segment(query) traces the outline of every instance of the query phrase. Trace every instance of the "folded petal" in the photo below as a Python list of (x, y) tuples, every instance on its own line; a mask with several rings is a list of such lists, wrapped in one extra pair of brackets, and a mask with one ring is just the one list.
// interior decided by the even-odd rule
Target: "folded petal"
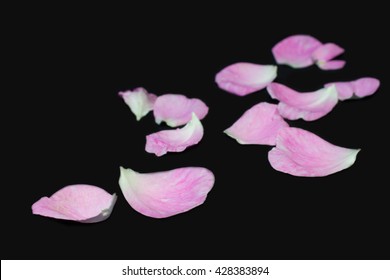
[(149, 112), (153, 110), (153, 106), (157, 97), (156, 95), (148, 93), (144, 88), (137, 88), (132, 91), (119, 92), (119, 96), (123, 98), (125, 102), (136, 117), (137, 121), (138, 121), (143, 117)]
[(361, 98), (362, 97), (369, 96), (375, 93), (379, 87), (380, 86), (380, 82), (379, 80), (375, 78), (365, 77), (352, 82), (352, 87), (354, 88), (354, 92), (356, 96)]
[(280, 115), (277, 109), (277, 105), (264, 102), (262, 102), (249, 109), (230, 127), (224, 131), (228, 135), (236, 140), (236, 141), (241, 144), (275, 145), (277, 132), (284, 127), (288, 127), (288, 125)]
[(338, 101), (338, 94), (335, 86), (327, 87), (314, 92), (300, 93), (281, 84), (277, 83), (272, 83), (267, 88), (268, 91), (272, 98), (279, 100), (278, 109), (281, 116), (290, 120), (296, 120), (301, 118), (307, 121), (312, 121), (320, 118), (326, 115), (334, 108)]
[(277, 74), (277, 66), (271, 65), (262, 65), (250, 63), (241, 62), (230, 65), (223, 69), (216, 75), (215, 80), (219, 87), (220, 88), (226, 91), (240, 96), (244, 96), (249, 94), (260, 90), (264, 88), (276, 78)]
[(296, 176), (309, 177), (317, 177), (326, 176), (337, 172), (352, 166), (360, 149), (349, 149), (333, 145), (314, 134), (308, 131), (302, 129), (289, 127), (279, 130), (275, 147), (269, 152), (268, 157), (270, 163), (273, 168), (279, 171)]
[(154, 105), (154, 111), (153, 111), (156, 123), (159, 124), (163, 121), (170, 127), (176, 127), (188, 123), (192, 118), (192, 113), (195, 113), (199, 120), (203, 119), (208, 113), (208, 107), (202, 100), (195, 98), (190, 99), (183, 95), (177, 94), (166, 94), (158, 97)]
[(329, 87), (333, 85), (336, 87), (338, 95), (338, 99), (340, 100), (344, 100), (348, 99), (352, 97), (354, 93), (354, 89), (351, 82), (336, 82), (332, 83), (329, 83), (325, 85), (325, 87)]
[(157, 156), (161, 156), (169, 152), (179, 152), (184, 151), (187, 147), (192, 146), (200, 142), (203, 136), (203, 127), (201, 123), (197, 117), (195, 113), (192, 113), (192, 117), (191, 121), (186, 124), (183, 128), (179, 128), (174, 130), (165, 130), (155, 133), (146, 136), (146, 145), (145, 149), (147, 152), (156, 154)]
[(344, 60), (333, 60), (329, 61), (317, 61), (316, 63), (319, 68), (323, 70), (336, 70), (340, 69), (344, 67), (346, 63)]
[(335, 85), (337, 89), (338, 95), (339, 100), (344, 100), (349, 99), (354, 97), (356, 98), (360, 98), (374, 94), (380, 86), (380, 82), (377, 78), (365, 77), (354, 81), (346, 82), (335, 82), (326, 84), (325, 87), (329, 87)]
[(311, 36), (305, 35), (294, 35), (286, 38), (275, 45), (272, 50), (274, 57), (278, 64), (286, 64), (294, 68), (302, 68), (310, 66), (315, 63), (312, 58), (312, 53), (323, 44), (315, 38)]
[(144, 215), (155, 218), (164, 218), (188, 211), (202, 204), (205, 200), (209, 191), (212, 189), (215, 179), (213, 174), (210, 170), (200, 167), (192, 167), (180, 168), (168, 171), (143, 174), (134, 171), (130, 169), (125, 169), (120, 167), (120, 175), (119, 184), (125, 198), (133, 209)]
[(83, 223), (93, 223), (103, 221), (109, 217), (115, 204), (117, 198), (116, 194), (111, 195), (104, 190), (95, 186), (78, 184), (80, 185), (72, 185), (64, 187), (55, 193), (50, 197), (43, 197), (32, 205), (32, 210), (33, 214), (52, 218), (77, 221)]
[(345, 50), (339, 46), (333, 43), (326, 43), (317, 48), (312, 54), (312, 58), (316, 61), (321, 61), (325, 62), (329, 61), (343, 53), (344, 53)]

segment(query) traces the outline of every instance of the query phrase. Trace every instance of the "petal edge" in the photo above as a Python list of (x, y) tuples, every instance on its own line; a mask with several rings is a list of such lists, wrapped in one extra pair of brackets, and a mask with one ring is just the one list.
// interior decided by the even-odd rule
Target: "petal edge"
[(295, 176), (308, 177), (320, 177), (329, 175), (345, 169), (351, 166), (355, 163), (357, 155), (361, 149), (350, 149), (336, 146), (324, 140), (318, 136), (308, 131), (301, 129), (292, 127), (281, 129), (278, 134), (276, 147), (269, 151), (268, 158), (271, 165), (275, 170)]

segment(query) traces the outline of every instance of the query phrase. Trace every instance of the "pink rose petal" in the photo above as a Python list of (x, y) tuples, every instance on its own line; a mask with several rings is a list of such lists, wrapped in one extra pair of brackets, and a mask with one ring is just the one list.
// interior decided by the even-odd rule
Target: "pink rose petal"
[(301, 118), (307, 121), (312, 121), (320, 118), (326, 115), (334, 108), (338, 101), (338, 94), (335, 86), (321, 89), (314, 92), (300, 93), (281, 84), (277, 83), (272, 83), (267, 88), (268, 91), (272, 98), (279, 100), (278, 109), (281, 116), (290, 120), (296, 120)]
[(326, 43), (328, 44), (324, 44), (315, 50), (312, 55), (313, 60), (316, 61), (317, 66), (321, 69), (324, 70), (335, 70), (340, 69), (344, 67), (346, 62), (343, 60), (331, 60), (334, 58), (338, 56), (343, 53), (344, 53), (344, 49), (337, 45), (333, 43)]
[(203, 127), (201, 123), (197, 117), (195, 113), (192, 113), (192, 117), (191, 121), (186, 124), (183, 128), (172, 130), (165, 130), (155, 133), (146, 136), (146, 145), (145, 149), (147, 152), (156, 154), (157, 156), (161, 156), (169, 152), (179, 152), (183, 151), (188, 147), (196, 144), (200, 142), (203, 136)]
[(143, 174), (134, 171), (130, 169), (125, 169), (121, 167), (119, 183), (125, 198), (133, 209), (144, 215), (155, 218), (164, 218), (188, 211), (202, 204), (205, 200), (209, 191), (212, 189), (215, 179), (213, 174), (210, 170), (200, 167), (194, 167), (180, 168), (168, 171)]
[(32, 205), (32, 210), (33, 214), (52, 218), (77, 221), (83, 223), (93, 223), (103, 221), (109, 217), (115, 204), (117, 198), (116, 194), (111, 195), (104, 190), (98, 187), (89, 185), (73, 185), (67, 186), (54, 193), (50, 198), (44, 197), (39, 200)]
[(364, 97), (369, 96), (375, 93), (379, 87), (380, 86), (380, 82), (379, 80), (375, 78), (365, 77), (352, 82), (352, 87), (354, 88), (354, 92), (357, 97)]
[(325, 87), (329, 87), (333, 85), (336, 87), (338, 94), (338, 98), (339, 100), (343, 100), (348, 99), (352, 97), (354, 93), (354, 89), (351, 83), (352, 82), (336, 82), (334, 83), (329, 83), (325, 85)]
[(153, 94), (149, 94), (144, 88), (137, 88), (132, 91), (119, 92), (119, 96), (123, 98), (125, 102), (136, 117), (137, 121), (138, 121), (143, 117), (149, 112), (153, 110), (153, 106), (156, 100), (157, 96)]
[(340, 69), (344, 67), (346, 63), (344, 60), (333, 60), (329, 61), (318, 61), (317, 64), (318, 67), (323, 70), (336, 70)]
[(191, 120), (193, 111), (195, 113), (199, 120), (203, 119), (207, 114), (209, 109), (205, 103), (199, 99), (195, 98), (190, 99), (183, 95), (177, 94), (166, 94), (158, 97), (154, 105), (154, 111), (153, 111), (156, 123), (159, 124), (163, 121), (170, 127), (175, 127), (186, 124)]
[(356, 98), (360, 98), (374, 94), (378, 89), (380, 85), (380, 81), (378, 79), (369, 77), (365, 77), (354, 81), (346, 82), (335, 82), (326, 84), (325, 87), (328, 87), (332, 85), (336, 86), (338, 92), (338, 96), (339, 100), (344, 100), (349, 99), (354, 97), (354, 93)]
[(261, 65), (250, 63), (241, 62), (230, 65), (223, 69), (216, 75), (215, 80), (219, 87), (220, 88), (226, 91), (240, 96), (244, 96), (249, 94), (260, 90), (264, 88), (276, 78), (277, 74), (277, 66), (271, 65)]
[(312, 53), (323, 44), (315, 38), (311, 36), (305, 35), (294, 35), (286, 38), (275, 45), (272, 50), (274, 57), (278, 64), (286, 64), (294, 68), (302, 68), (310, 66), (314, 64), (312, 57)]
[(330, 61), (334, 58), (342, 54), (345, 50), (339, 46), (333, 43), (326, 43), (316, 49), (312, 54), (312, 58), (316, 61), (321, 61), (325, 62)]
[(238, 143), (243, 144), (275, 145), (276, 141), (276, 137), (278, 130), (284, 127), (288, 127), (288, 125), (279, 114), (276, 105), (264, 102), (262, 102), (249, 109), (230, 127), (224, 131), (229, 136), (237, 140)]
[(289, 127), (279, 130), (276, 145), (268, 154), (268, 158), (271, 165), (276, 170), (296, 176), (309, 177), (317, 177), (326, 176), (337, 172), (352, 166), (360, 149), (349, 149), (333, 145), (314, 134), (308, 131), (302, 129)]

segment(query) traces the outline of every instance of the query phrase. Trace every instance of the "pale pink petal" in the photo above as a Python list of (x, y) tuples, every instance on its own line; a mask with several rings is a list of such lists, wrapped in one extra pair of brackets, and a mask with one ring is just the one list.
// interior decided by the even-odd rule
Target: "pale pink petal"
[(179, 152), (184, 151), (187, 147), (195, 145), (200, 142), (203, 136), (203, 127), (201, 123), (197, 117), (195, 113), (192, 113), (192, 117), (191, 121), (186, 124), (183, 128), (179, 128), (174, 130), (165, 130), (155, 133), (146, 136), (146, 144), (145, 149), (147, 152), (156, 154), (157, 156), (161, 156), (169, 152)]
[(278, 133), (276, 145), (268, 154), (268, 158), (271, 165), (276, 170), (296, 176), (309, 177), (317, 177), (326, 176), (337, 172), (352, 166), (360, 149), (349, 149), (333, 145), (314, 134), (305, 130), (297, 128), (282, 128)]
[(319, 68), (323, 70), (336, 70), (340, 69), (344, 67), (346, 63), (344, 60), (333, 60), (329, 61), (319, 61), (316, 63)]
[(278, 109), (281, 116), (290, 120), (296, 120), (301, 118), (307, 121), (312, 121), (320, 118), (326, 115), (334, 108), (338, 101), (338, 94), (335, 86), (320, 89), (314, 92), (300, 93), (281, 84), (277, 83), (272, 83), (267, 88), (268, 91), (272, 98), (279, 100)]
[(138, 121), (143, 117), (149, 112), (153, 110), (153, 106), (156, 100), (157, 96), (153, 94), (148, 93), (144, 88), (137, 88), (132, 91), (119, 92), (119, 96), (123, 98), (125, 102), (136, 117), (137, 121)]
[(77, 221), (83, 223), (93, 223), (103, 221), (109, 217), (115, 204), (117, 198), (116, 194), (111, 195), (104, 190), (95, 186), (78, 184), (80, 185), (72, 185), (64, 187), (55, 193), (50, 197), (43, 197), (32, 205), (32, 210), (33, 214), (52, 218)]
[(288, 127), (288, 125), (279, 114), (277, 109), (277, 105), (264, 102), (262, 102), (249, 109), (230, 127), (224, 131), (228, 135), (236, 140), (239, 144), (250, 144), (271, 145), (275, 145), (276, 141), (276, 137), (278, 130), (284, 127)]
[(163, 121), (170, 127), (175, 127), (186, 124), (191, 120), (193, 111), (195, 113), (199, 120), (203, 119), (207, 114), (209, 110), (207, 106), (202, 100), (195, 98), (190, 99), (183, 95), (177, 94), (166, 94), (158, 97), (154, 105), (154, 111), (153, 111), (156, 123), (159, 124)]
[(226, 91), (240, 96), (244, 96), (249, 94), (260, 90), (264, 88), (276, 78), (277, 74), (277, 66), (271, 65), (262, 65), (250, 63), (241, 62), (230, 65), (223, 69), (216, 75), (215, 80), (220, 88)]
[(188, 211), (202, 204), (205, 200), (209, 191), (212, 189), (215, 179), (213, 174), (210, 170), (200, 167), (192, 167), (180, 168), (168, 171), (143, 174), (134, 171), (130, 169), (125, 169), (120, 167), (120, 175), (119, 184), (126, 200), (133, 209), (144, 215), (155, 218), (164, 218)]
[(323, 44), (315, 38), (311, 36), (305, 35), (294, 35), (286, 38), (275, 45), (272, 50), (274, 57), (278, 64), (286, 64), (294, 68), (302, 68), (310, 66), (315, 63), (312, 58), (312, 53)]
[(344, 53), (345, 50), (339, 46), (333, 43), (326, 43), (316, 49), (312, 54), (312, 58), (316, 61), (322, 61), (324, 62), (329, 61), (343, 53)]
[(354, 81), (346, 82), (337, 82), (329, 83), (324, 86), (328, 87), (335, 84), (338, 92), (338, 96), (339, 100), (344, 100), (349, 99), (354, 97), (356, 98), (360, 98), (374, 94), (378, 89), (380, 85), (380, 81), (378, 79), (369, 77), (364, 77)]
[(362, 78), (352, 82), (352, 87), (354, 88), (354, 92), (356, 96), (361, 98), (362, 97), (369, 96), (375, 93), (379, 87), (380, 86), (380, 82), (378, 79), (374, 78), (366, 77), (367, 78)]
[(351, 82), (336, 82), (332, 83), (329, 83), (325, 85), (325, 87), (329, 87), (333, 85), (335, 85), (337, 90), (339, 100), (344, 100), (348, 99), (352, 97), (354, 93), (354, 89), (352, 86)]

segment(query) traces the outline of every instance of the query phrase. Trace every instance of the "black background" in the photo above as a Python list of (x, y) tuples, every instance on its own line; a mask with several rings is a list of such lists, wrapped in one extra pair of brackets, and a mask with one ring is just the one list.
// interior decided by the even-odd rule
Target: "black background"
[[(103, 9), (53, 8), (48, 12), (33, 13), (27, 8), (9, 23), (13, 52), (6, 55), (14, 62), (8, 71), (15, 77), (7, 94), (17, 98), (16, 110), (10, 114), (12, 143), (6, 148), (13, 154), (7, 163), (12, 180), (3, 185), (2, 206), (3, 217), (2, 238), (7, 245), (1, 248), (2, 258), (53, 259), (356, 259), (374, 259), (389, 258), (388, 223), (389, 211), (388, 194), (388, 138), (384, 135), (388, 129), (388, 68), (387, 45), (383, 38), (384, 17), (377, 15), (381, 7), (340, 10), (334, 6), (330, 11), (314, 7), (313, 12), (295, 13), (281, 6), (277, 9), (249, 7), (211, 8), (188, 5), (174, 8), (151, 6), (147, 9), (135, 8), (114, 12)], [(284, 37), (300, 33), (309, 34), (324, 42), (334, 42), (345, 48), (346, 68), (336, 71), (322, 71), (315, 66), (295, 70), (286, 66), (279, 66), (277, 81), (301, 91), (313, 91), (330, 81), (351, 80), (366, 76), (377, 77), (383, 84), (374, 96), (359, 100), (340, 102), (330, 114), (315, 122), (293, 121), (290, 125), (310, 130), (335, 145), (361, 149), (356, 162), (351, 168), (324, 178), (300, 178), (274, 171), (266, 159), (270, 146), (242, 146), (222, 133), (246, 110), (261, 101), (273, 102), (264, 90), (245, 97), (238, 97), (218, 89), (214, 82), (214, 75), (226, 65), (242, 61), (264, 64), (274, 64), (271, 48)], [(204, 166), (214, 171), (216, 183), (204, 204), (186, 213), (160, 220), (146, 217), (134, 211), (127, 203), (118, 187), (119, 165), (141, 172), (153, 172), (188, 166)], [(155, 125), (151, 112), (138, 123), (117, 92), (141, 86), (158, 95), (166, 93), (179, 93), (202, 99), (211, 108), (203, 123), (206, 132), (200, 144), (181, 153), (169, 154), (159, 158), (144, 151), (145, 135), (167, 127)], [(31, 205), (42, 196), (49, 196), (63, 186), (77, 183), (93, 184), (119, 196), (111, 217), (102, 223), (88, 225), (62, 221), (31, 215)], [(287, 11), (290, 17), (279, 14), (280, 9)]]

